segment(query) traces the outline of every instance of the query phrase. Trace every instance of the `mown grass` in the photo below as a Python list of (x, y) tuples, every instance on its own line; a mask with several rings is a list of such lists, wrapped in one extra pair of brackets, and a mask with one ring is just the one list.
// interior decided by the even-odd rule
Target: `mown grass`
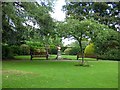
[[(77, 56), (75, 55), (62, 55), (62, 59), (65, 60), (77, 60)], [(18, 56), (14, 56), (15, 59), (18, 59), (25, 60), (23, 59), (30, 60), (30, 55), (20, 55)], [(46, 60), (46, 58), (45, 57), (41, 57), (39, 58), (38, 56), (37, 58), (33, 58), (33, 60)], [(55, 60), (56, 59), (56, 55), (50, 55), (49, 58), (49, 60)], [(89, 60), (96, 61), (96, 59), (91, 58), (93, 59), (89, 58), (85, 58), (85, 60)], [(78, 59), (81, 60), (81, 58)]]
[(50, 60), (46, 61), (42, 60), (35, 60), (31, 61), (25, 60), (16, 60), (18, 61), (13, 60), (11, 61), (3, 61), (3, 80), (2, 87), (5, 88), (117, 88), (118, 86), (118, 62), (116, 61), (89, 61), (89, 67), (75, 66), (75, 65), (79, 63), (79, 62), (72, 61), (74, 62), (63, 61), (65, 62), (59, 61), (54, 61)]

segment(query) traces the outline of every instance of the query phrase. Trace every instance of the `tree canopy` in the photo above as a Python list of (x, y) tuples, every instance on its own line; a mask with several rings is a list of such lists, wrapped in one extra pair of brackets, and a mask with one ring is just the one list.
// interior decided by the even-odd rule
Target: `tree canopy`
[(68, 38), (72, 37), (76, 40), (80, 47), (79, 51), (82, 55), (82, 64), (84, 61), (84, 50), (85, 48), (82, 42), (84, 41), (88, 41), (90, 40), (95, 46), (96, 53), (100, 54), (104, 54), (104, 52), (108, 53), (109, 54), (106, 50), (112, 49), (116, 49), (110, 52), (114, 53), (117, 48), (118, 50), (120, 45), (119, 41), (120, 42), (117, 36), (120, 34), (118, 29), (115, 27), (119, 26), (120, 12), (119, 14), (120, 8), (120, 2), (66, 2), (66, 5), (63, 6), (63, 9), (66, 13), (66, 20), (62, 22), (58, 22), (54, 21), (50, 14), (50, 12), (52, 12), (53, 5), (52, 4), (54, 1), (49, 1), (45, 0), (44, 3), (42, 0), (40, 4), (36, 2), (2, 2), (2, 13), (3, 11), (2, 18), (2, 44), (15, 45), (20, 45), (26, 42), (28, 44), (32, 44), (36, 43), (40, 46), (45, 46), (49, 45), (53, 46), (58, 45), (62, 45), (62, 38)]
[[(3, 2), (2, 5), (2, 13), (3, 11), (2, 20), (2, 24), (3, 22), (2, 29), (3, 30), (2, 32), (3, 36), (2, 41), (3, 39), (3, 43), (12, 44), (20, 44), (20, 42), (26, 40), (30, 40), (30, 38), (35, 38), (33, 37), (37, 34), (36, 33), (42, 38), (44, 36), (49, 36), (53, 31), (54, 23), (49, 13), (50, 11), (50, 6), (44, 5), (43, 4), (39, 5), (38, 3), (34, 2)], [(12, 35), (13, 37), (10, 36)]]
[(115, 28), (117, 24), (118, 25), (119, 25), (120, 15), (119, 10), (120, 12), (120, 2), (66, 2), (66, 5), (63, 6), (63, 10), (67, 13), (66, 16), (68, 19), (71, 15), (72, 16), (77, 19), (82, 20), (87, 19), (85, 18), (90, 19), (91, 17), (103, 24), (105, 24), (112, 28), (116, 30)]

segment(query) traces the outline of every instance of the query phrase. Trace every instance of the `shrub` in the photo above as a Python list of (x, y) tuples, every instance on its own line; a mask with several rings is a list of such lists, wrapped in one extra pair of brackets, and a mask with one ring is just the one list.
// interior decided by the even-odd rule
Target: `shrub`
[(28, 45), (24, 44), (23, 43), (20, 47), (21, 51), (21, 54), (24, 55), (29, 55), (30, 53), (30, 47)]
[(37, 48), (43, 47), (44, 46), (41, 42), (33, 41), (26, 41), (26, 45), (28, 45), (28, 46), (36, 49)]
[(120, 60), (120, 51), (117, 49), (110, 49), (102, 55), (103, 60), (104, 59), (115, 60)]
[(95, 44), (91, 43), (87, 46), (86, 47), (84, 51), (84, 54), (87, 55), (94, 55), (95, 54), (95, 50), (94, 45)]
[(72, 48), (68, 48), (64, 50), (64, 53), (68, 55), (75, 55), (79, 52), (79, 48), (78, 47), (74, 47)]
[(70, 55), (77, 55), (77, 53), (78, 53), (80, 49), (76, 47), (73, 47), (70, 51)]
[(46, 52), (46, 49), (44, 48), (40, 48), (40, 52)]
[(67, 47), (61, 47), (61, 52), (64, 52), (65, 49), (67, 49)]
[(14, 56), (13, 51), (10, 46), (6, 45), (2, 45), (2, 59), (13, 59)]
[(55, 47), (50, 47), (49, 52), (49, 53), (53, 54), (57, 54), (57, 48)]
[(46, 52), (45, 48), (38, 48), (34, 49), (34, 51), (39, 52)]
[(70, 52), (72, 48), (68, 48), (64, 50), (64, 52), (66, 55), (70, 55)]
[(12, 46), (11, 47), (12, 51), (13, 50), (14, 55), (21, 55), (21, 51), (20, 46), (14, 45)]
[(101, 59), (112, 59), (110, 60), (115, 59), (113, 60), (118, 59), (116, 60), (120, 59), (120, 55), (119, 57), (120, 53), (119, 51), (120, 45), (120, 39), (117, 37), (120, 37), (120, 33), (114, 30), (110, 29), (111, 30), (102, 30), (99, 32), (94, 40), (96, 51), (96, 52)]

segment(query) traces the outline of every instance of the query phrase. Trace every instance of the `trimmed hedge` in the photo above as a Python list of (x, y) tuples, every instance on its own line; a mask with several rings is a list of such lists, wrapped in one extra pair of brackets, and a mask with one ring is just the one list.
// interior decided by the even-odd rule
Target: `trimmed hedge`
[(94, 45), (95, 44), (91, 43), (87, 46), (86, 47), (84, 51), (84, 55), (95, 55), (95, 50)]

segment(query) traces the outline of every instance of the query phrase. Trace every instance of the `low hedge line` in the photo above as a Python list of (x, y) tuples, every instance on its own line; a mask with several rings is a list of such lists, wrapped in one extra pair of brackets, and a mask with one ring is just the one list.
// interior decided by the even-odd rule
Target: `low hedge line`
[(13, 55), (29, 55), (30, 51), (30, 47), (26, 45), (16, 46), (17, 45), (10, 46), (6, 45), (2, 45), (2, 58), (5, 59), (11, 59), (15, 56)]
[[(16, 55), (30, 55), (30, 47), (27, 45), (24, 44), (20, 46), (15, 45), (11, 46), (6, 45), (2, 45), (2, 58), (5, 59), (11, 59)], [(109, 49), (108, 51), (100, 55), (97, 56), (101, 59), (107, 60), (105, 59), (110, 60), (120, 60), (120, 53), (119, 49)], [(68, 48), (64, 47), (61, 51), (63, 52), (64, 50), (64, 54), (69, 55), (77, 55), (78, 51), (79, 53), (79, 48), (74, 48), (76, 47), (72, 48)], [(50, 47), (49, 52), (51, 54), (57, 54), (57, 49), (54, 47)]]
[[(44, 49), (45, 51), (45, 47), (31, 47), (25, 44), (23, 44), (19, 46), (17, 45), (11, 45), (13, 46), (6, 45), (2, 45), (2, 58), (5, 59), (14, 59), (12, 58), (16, 55), (30, 55), (30, 49), (34, 50), (33, 51), (37, 49), (43, 50)], [(49, 53), (52, 54), (57, 54), (57, 48), (55, 47), (50, 47), (49, 49)], [(64, 49), (63, 47), (61, 51), (65, 50)]]

